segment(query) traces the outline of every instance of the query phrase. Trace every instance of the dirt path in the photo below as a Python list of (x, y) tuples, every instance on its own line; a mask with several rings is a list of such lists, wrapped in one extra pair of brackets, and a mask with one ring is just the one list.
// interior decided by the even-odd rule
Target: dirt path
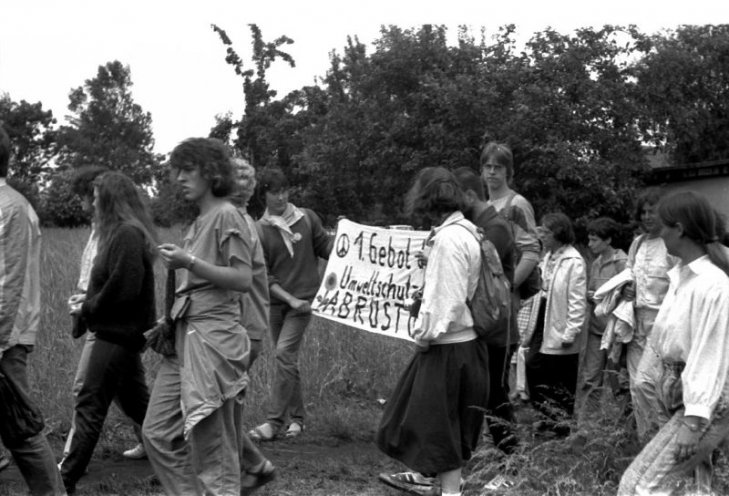
[[(262, 444), (261, 448), (279, 470), (277, 479), (257, 492), (260, 496), (354, 496), (394, 496), (403, 494), (378, 482), (377, 474), (384, 471), (400, 470), (397, 464), (379, 452), (373, 443), (360, 440), (343, 440), (307, 432), (298, 439), (277, 441)], [(133, 461), (124, 459), (119, 455), (112, 455), (105, 459), (94, 458), (89, 468), (89, 473), (79, 482), (76, 495), (81, 496), (94, 495), (155, 496), (163, 494), (158, 486), (151, 485), (149, 481), (153, 473), (147, 460)], [(17, 468), (14, 464), (0, 474), (0, 496), (25, 494), (25, 486)]]

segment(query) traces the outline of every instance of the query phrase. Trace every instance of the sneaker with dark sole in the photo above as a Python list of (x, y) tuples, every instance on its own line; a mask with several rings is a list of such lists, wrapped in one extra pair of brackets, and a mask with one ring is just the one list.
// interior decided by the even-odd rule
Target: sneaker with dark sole
[(393, 474), (381, 473), (378, 477), (380, 481), (394, 488), (413, 494), (423, 496), (440, 495), (440, 487), (438, 479), (425, 476), (416, 472), (402, 472)]

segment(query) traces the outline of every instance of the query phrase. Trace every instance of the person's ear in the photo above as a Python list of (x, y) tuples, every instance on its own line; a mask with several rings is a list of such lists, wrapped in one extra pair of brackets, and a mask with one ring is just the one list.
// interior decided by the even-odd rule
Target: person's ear
[(675, 229), (679, 230), (678, 231), (679, 237), (683, 237), (684, 233), (685, 235), (685, 230), (681, 222), (676, 222)]

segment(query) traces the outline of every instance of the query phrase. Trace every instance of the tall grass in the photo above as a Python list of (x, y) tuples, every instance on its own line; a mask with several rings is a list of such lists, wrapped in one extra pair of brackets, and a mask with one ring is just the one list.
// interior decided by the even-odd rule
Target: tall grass
[[(340, 437), (357, 436), (372, 430), (374, 426), (363, 426), (367, 419), (357, 417), (358, 410), (351, 406), (363, 401), (374, 403), (378, 398), (387, 397), (411, 352), (406, 343), (352, 330), (315, 316), (304, 339), (300, 361), (306, 405), (314, 414), (312, 422)], [(42, 303), (41, 328), (35, 349), (29, 359), (29, 372), (34, 394), (45, 416), (49, 434), (63, 436), (68, 430), (73, 409), (72, 385), (84, 338), (74, 340), (71, 336), (71, 319), (68, 314), (67, 299), (75, 290), (79, 274), (80, 257), (89, 234), (89, 229), (66, 229), (51, 228), (42, 230), (43, 243), (41, 255)], [(246, 419), (251, 424), (264, 420), (268, 393), (272, 380), (273, 362), (270, 340), (266, 339), (263, 352), (253, 367), (246, 403)], [(120, 449), (119, 443), (132, 440), (132, 429), (116, 408), (112, 408), (101, 443), (102, 449)], [(158, 260), (155, 264), (158, 314), (163, 310), (165, 269)], [(143, 357), (150, 388), (160, 359), (148, 350)], [(183, 235), (179, 228), (160, 230), (160, 240), (179, 243)]]
[[(572, 425), (574, 432), (581, 432), (568, 438), (545, 438), (530, 425), (532, 410), (526, 407), (519, 412), (520, 422), (517, 428), (522, 444), (515, 454), (507, 457), (484, 442), (464, 472), (468, 477), (465, 494), (484, 494), (483, 485), (496, 475), (505, 473), (514, 477), (516, 486), (498, 493), (506, 496), (527, 495), (610, 495), (615, 493), (621, 475), (639, 449), (629, 422), (622, 414), (618, 405), (607, 399), (600, 415), (585, 426)], [(412, 351), (408, 343), (346, 328), (315, 316), (305, 336), (300, 356), (300, 367), (308, 416), (307, 428), (340, 441), (372, 440), (378, 417), (378, 400), (389, 396)], [(42, 266), (42, 305), (41, 328), (36, 347), (29, 359), (29, 370), (34, 394), (45, 416), (50, 436), (57, 448), (68, 429), (73, 409), (71, 390), (83, 339), (75, 340), (70, 336), (71, 323), (66, 303), (77, 282), (80, 256), (89, 233), (88, 229), (45, 229), (43, 233)], [(268, 392), (272, 383), (273, 358), (268, 338), (263, 352), (251, 371), (251, 383), (246, 396), (246, 423), (252, 427), (265, 418)], [(133, 441), (131, 426), (115, 408), (111, 410), (97, 451), (102, 457), (112, 456)], [(722, 453), (715, 470), (714, 488), (719, 488), (719, 494), (729, 494), (729, 465)], [(164, 269), (159, 261), (155, 264), (158, 312), (164, 299)], [(149, 350), (143, 357), (150, 387), (160, 359)], [(182, 236), (179, 228), (160, 231), (160, 239), (179, 243)], [(150, 489), (136, 483), (132, 494), (151, 494)], [(126, 493), (116, 486), (116, 493)]]

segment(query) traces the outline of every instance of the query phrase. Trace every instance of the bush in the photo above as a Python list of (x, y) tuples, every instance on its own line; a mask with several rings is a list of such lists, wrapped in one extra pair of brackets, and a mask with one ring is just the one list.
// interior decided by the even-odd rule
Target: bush
[(45, 226), (68, 227), (76, 227), (88, 224), (89, 220), (87, 214), (83, 211), (80, 198), (73, 191), (72, 186), (72, 182), (74, 171), (69, 170), (55, 173), (52, 181), (49, 186), (43, 193), (41, 199), (41, 208), (39, 214), (42, 222)]
[(160, 184), (158, 195), (151, 202), (151, 208), (154, 222), (158, 225), (164, 227), (170, 227), (177, 224), (187, 225), (196, 217), (198, 208), (194, 204), (184, 198), (181, 189), (169, 180), (166, 180)]

